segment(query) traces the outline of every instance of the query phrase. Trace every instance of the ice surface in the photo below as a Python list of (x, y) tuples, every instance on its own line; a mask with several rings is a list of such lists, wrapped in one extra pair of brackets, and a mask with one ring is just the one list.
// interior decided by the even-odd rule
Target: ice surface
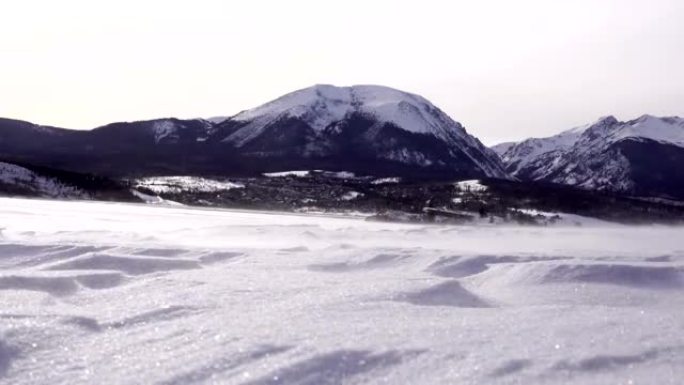
[(414, 225), (363, 221), (351, 218), (92, 202), (64, 202), (1, 198), (0, 203), (0, 384), (185, 384), (194, 383), (245, 384), (680, 384), (684, 374), (684, 230), (675, 227), (575, 226), (545, 228)]

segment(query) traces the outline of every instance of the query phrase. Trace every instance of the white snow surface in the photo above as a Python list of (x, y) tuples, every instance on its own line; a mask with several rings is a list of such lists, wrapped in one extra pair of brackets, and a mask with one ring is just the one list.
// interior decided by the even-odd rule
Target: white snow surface
[(388, 177), (384, 178), (374, 179), (371, 183), (375, 185), (390, 184), (396, 184), (400, 182), (402, 178), (398, 177)]
[(165, 193), (178, 193), (186, 191), (193, 192), (212, 192), (229, 190), (237, 188), (244, 188), (243, 184), (231, 182), (226, 180), (221, 180), (189, 176), (166, 176), (162, 177), (149, 177), (140, 179), (135, 182), (135, 187), (143, 187), (158, 194)]
[(171, 200), (167, 200), (162, 198), (158, 196), (150, 195), (143, 193), (134, 189), (130, 189), (131, 193), (142, 201), (147, 204), (159, 205), (176, 206), (184, 206), (183, 204)]
[(684, 374), (684, 229), (672, 227), (475, 227), (395, 224), (319, 216), (151, 206), (95, 202), (65, 202), (0, 198), (0, 384), (297, 384), (637, 384), (680, 385)]
[(482, 184), (481, 184), (479, 180), (467, 180), (465, 181), (461, 181), (454, 184), (462, 191), (471, 192), (473, 193), (478, 192), (482, 192), (487, 191), (488, 187)]
[(275, 172), (262, 174), (266, 177), (276, 178), (279, 177), (288, 177), (292, 176), (297, 177), (305, 177), (310, 175), (311, 171), (307, 170), (295, 170), (291, 171)]
[(615, 227), (617, 224), (595, 218), (577, 215), (568, 213), (543, 211), (534, 209), (518, 209), (516, 210), (528, 215), (542, 217), (546, 219), (557, 218), (557, 222), (552, 225), (556, 226), (570, 225), (579, 226), (611, 226)]

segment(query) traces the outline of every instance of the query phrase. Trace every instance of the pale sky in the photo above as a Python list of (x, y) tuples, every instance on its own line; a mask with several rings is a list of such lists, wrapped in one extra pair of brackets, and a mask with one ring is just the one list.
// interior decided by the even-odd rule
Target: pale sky
[(340, 85), (377, 84), (421, 94), (465, 126), (467, 130), (489, 145), (502, 141), (549, 135), (611, 114), (625, 121), (647, 113), (657, 115), (684, 115), (684, 0), (448, 0), (344, 0), (232, 0), (153, 1), (139, 0), (5, 0), (0, 6), (0, 116), (69, 128), (88, 129), (111, 122), (174, 116), (184, 118), (230, 115), (261, 104), (290, 91), (320, 83)]

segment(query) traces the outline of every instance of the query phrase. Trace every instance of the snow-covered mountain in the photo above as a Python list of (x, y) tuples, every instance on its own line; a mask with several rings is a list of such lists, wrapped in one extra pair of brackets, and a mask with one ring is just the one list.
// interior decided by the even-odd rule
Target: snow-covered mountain
[(386, 87), (365, 85), (349, 87), (337, 87), (329, 85), (318, 85), (288, 94), (264, 105), (241, 113), (220, 123), (216, 129), (225, 136), (221, 141), (240, 149), (255, 157), (282, 157), (291, 162), (327, 169), (336, 164), (343, 169), (363, 173), (385, 174), (394, 167), (420, 169), (419, 173), (428, 172), (452, 176), (478, 175), (492, 177), (505, 177), (505, 173), (496, 155), (467, 133), (463, 127), (422, 97)]
[(507, 171), (517, 178), (524, 180), (535, 180), (572, 185), (588, 189), (605, 190), (638, 195), (667, 197), (680, 199), (684, 198), (684, 172), (681, 167), (684, 162), (684, 119), (677, 117), (659, 117), (646, 115), (623, 123), (611, 116), (601, 118), (596, 122), (569, 130), (548, 138), (532, 138), (508, 147), (501, 155)]
[(78, 131), (41, 127), (26, 122), (0, 120), (0, 151), (6, 158), (47, 166), (55, 166), (69, 170), (109, 175), (137, 176), (170, 174), (195, 175), (251, 175), (277, 171), (319, 169), (354, 172), (359, 175), (408, 176), (431, 178), (457, 178), (506, 177), (503, 165), (497, 155), (466, 132), (463, 127), (422, 97), (381, 86), (338, 87), (327, 85), (318, 85), (288, 94), (266, 104), (228, 118), (182, 120), (170, 118), (139, 122), (115, 123), (88, 131)]
[(518, 143), (514, 142), (504, 142), (495, 145), (491, 147), (492, 150), (500, 156), (501, 156), (512, 147), (516, 145)]

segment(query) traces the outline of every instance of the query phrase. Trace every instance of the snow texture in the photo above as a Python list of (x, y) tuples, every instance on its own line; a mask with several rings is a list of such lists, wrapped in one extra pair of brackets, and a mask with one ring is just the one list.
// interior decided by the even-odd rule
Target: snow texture
[(640, 384), (679, 385), (684, 377), (684, 314), (684, 230), (673, 227), (622, 227), (503, 228), (396, 224), (348, 218), (89, 202), (64, 202), (2, 198), (0, 202), (0, 383), (5, 384), (291, 384)]

